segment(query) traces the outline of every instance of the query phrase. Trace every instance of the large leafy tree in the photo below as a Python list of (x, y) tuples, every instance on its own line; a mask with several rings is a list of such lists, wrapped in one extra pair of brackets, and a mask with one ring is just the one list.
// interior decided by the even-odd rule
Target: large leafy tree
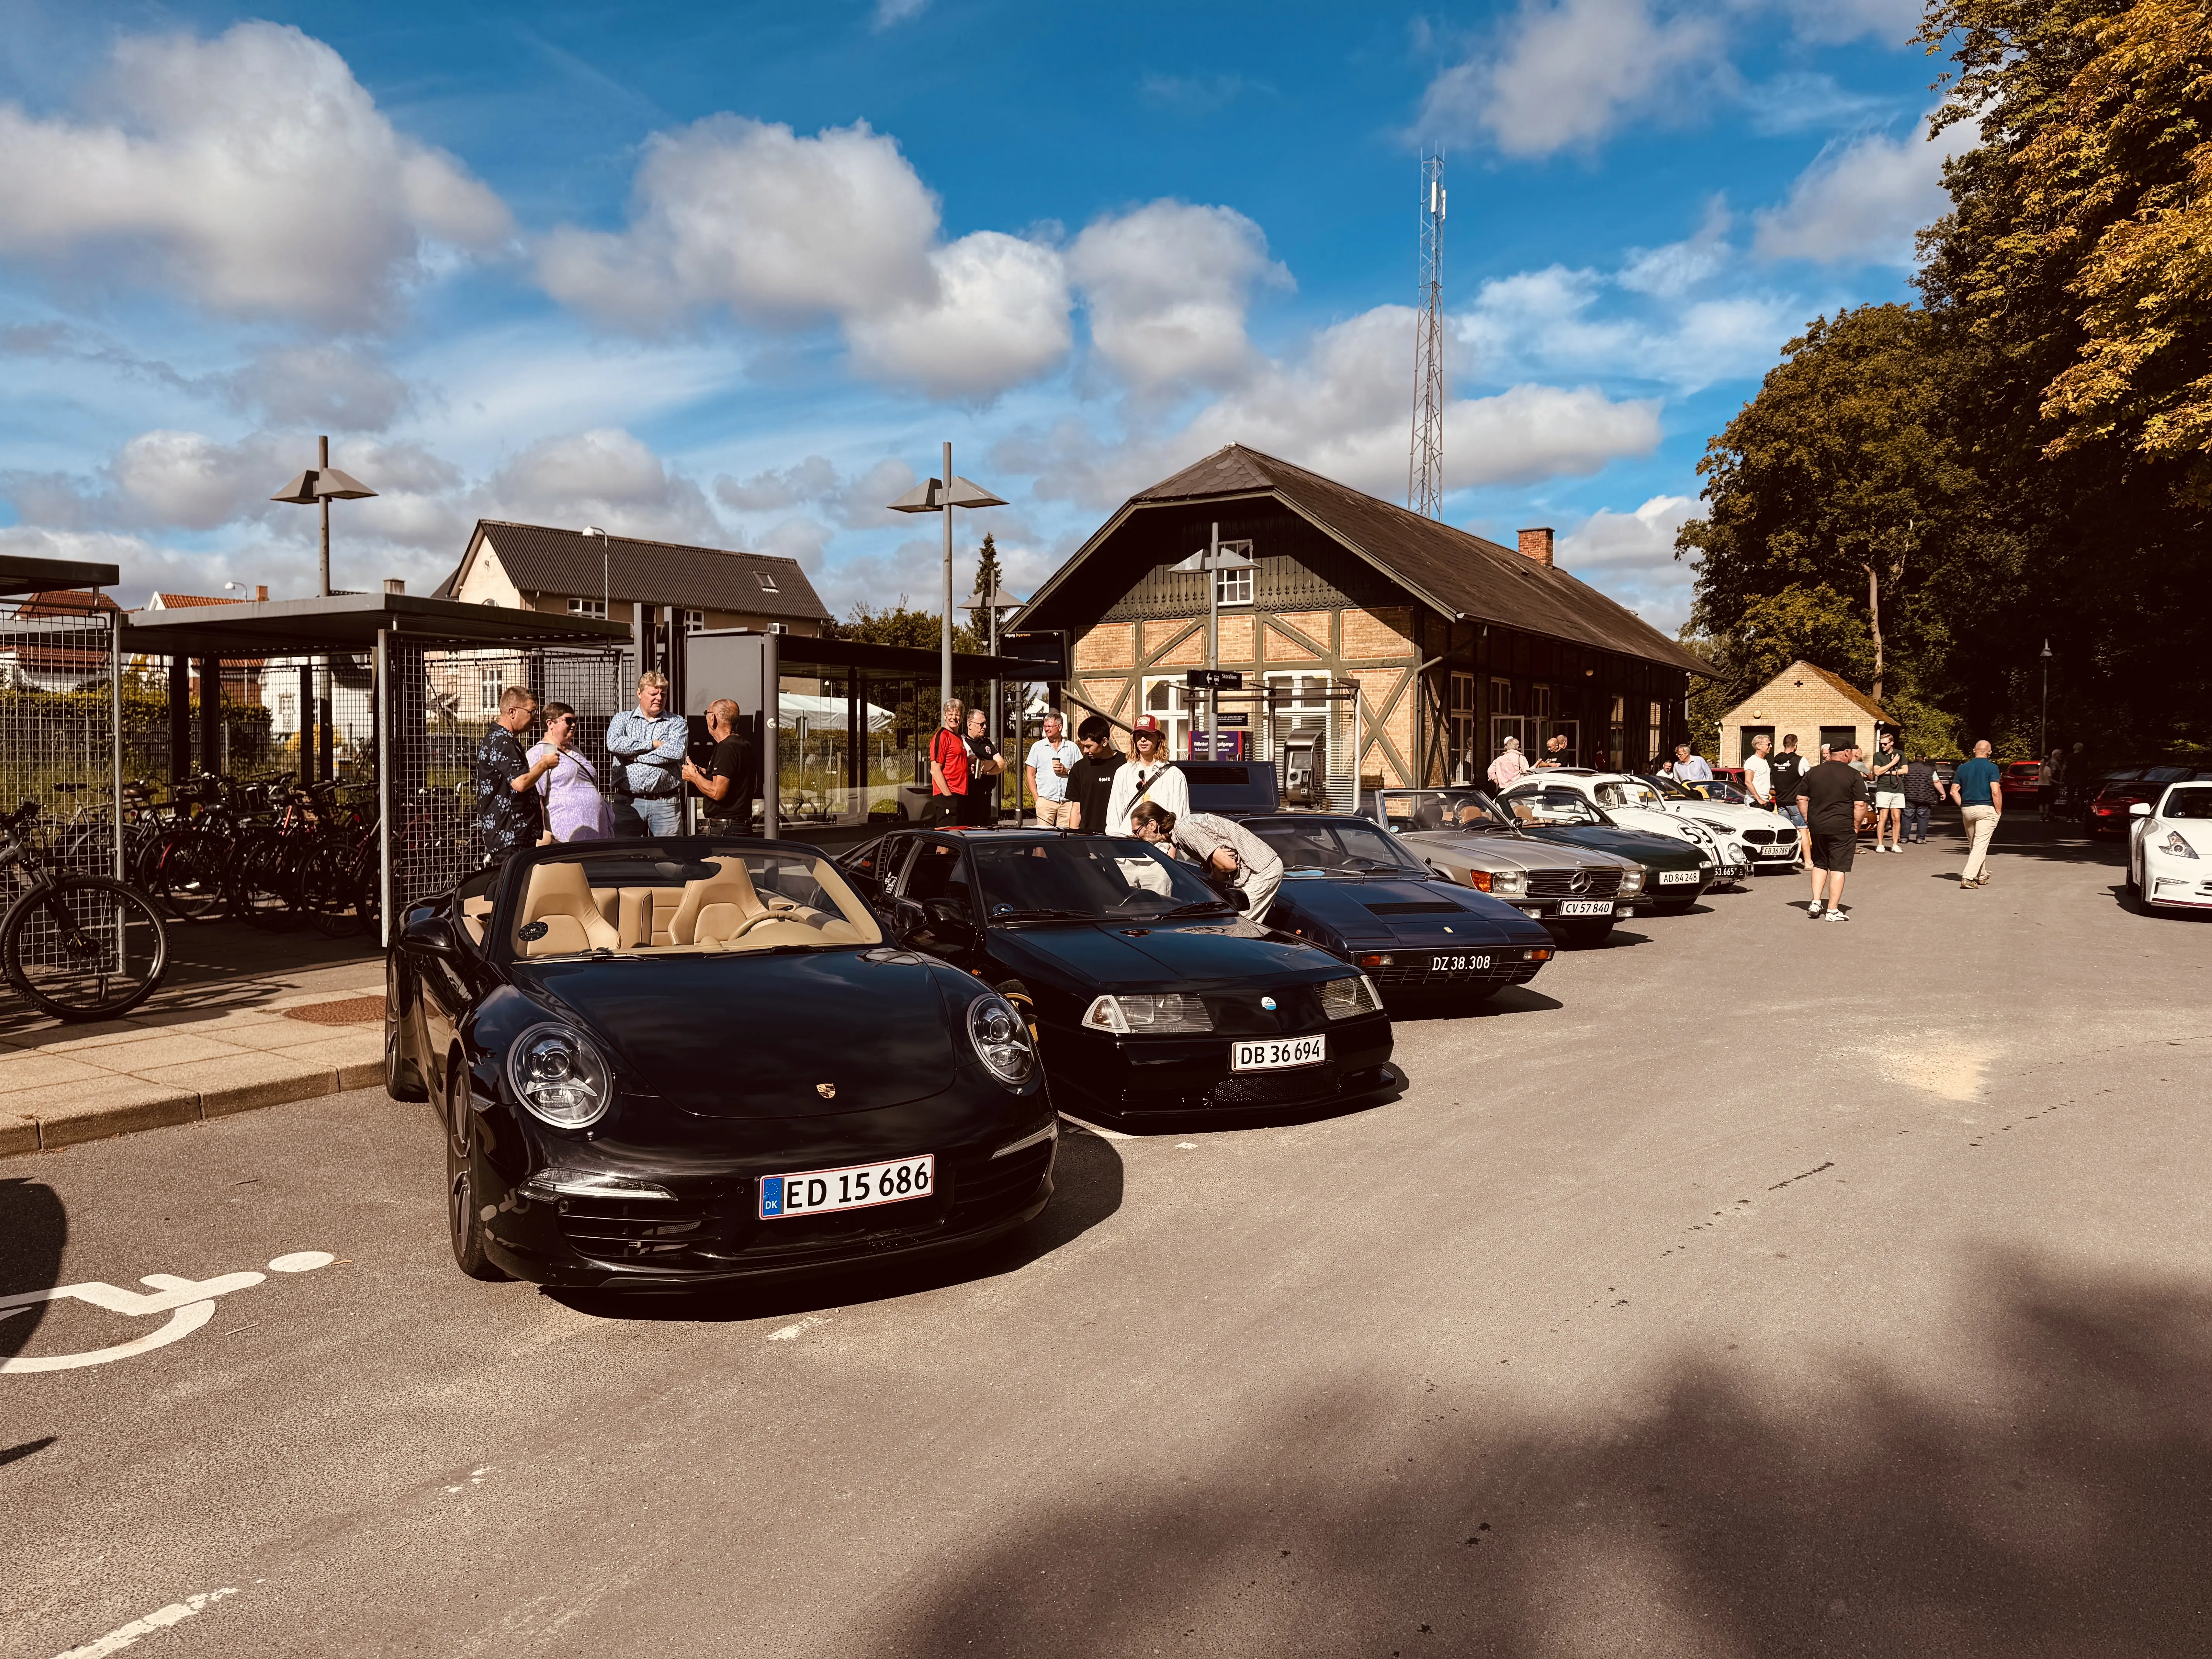
[(1759, 394), (1710, 445), (1701, 465), (1708, 514), (1681, 529), (1677, 553), (1700, 555), (1694, 623), (1719, 666), (1725, 694), (1741, 696), (1801, 655), (1869, 687), (1875, 696), (1948, 679), (1951, 616), (1961, 599), (1961, 562), (2004, 562), (1980, 513), (1980, 483), (1955, 433), (1946, 400), (1959, 372), (1925, 312), (1893, 303), (1866, 307), (1814, 320), (1765, 379)]

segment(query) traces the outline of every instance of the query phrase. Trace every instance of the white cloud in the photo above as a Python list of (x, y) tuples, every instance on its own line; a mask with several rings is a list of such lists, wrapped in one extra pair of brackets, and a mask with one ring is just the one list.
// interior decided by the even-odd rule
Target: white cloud
[(1695, 570), (1693, 562), (1674, 558), (1674, 537), (1682, 523), (1697, 514), (1698, 502), (1687, 496), (1662, 495), (1650, 498), (1631, 514), (1601, 509), (1575, 531), (1559, 538), (1557, 564), (1639, 613), (1646, 621), (1670, 634), (1687, 617)]
[(359, 326), (388, 319), (403, 283), (422, 273), (433, 242), (481, 252), (499, 246), (511, 232), (505, 206), (450, 156), (398, 134), (334, 50), (290, 27), (244, 21), (210, 41), (183, 34), (125, 37), (117, 43), (97, 100), (108, 119), (35, 118), (15, 104), (0, 105), (0, 257), (40, 262), (95, 282), (123, 277), (180, 294), (215, 312)]
[(916, 383), (934, 395), (984, 397), (1049, 368), (1067, 351), (1069, 301), (1057, 252), (1042, 244), (988, 231), (940, 245), (939, 204), (892, 140), (860, 123), (801, 138), (788, 127), (722, 113), (653, 138), (636, 179), (629, 225), (613, 234), (562, 226), (541, 243), (538, 276), (551, 295), (616, 326), (646, 331), (670, 329), (714, 307), (759, 326), (793, 326), (831, 319), (842, 325), (859, 367), (883, 378)]
[(671, 471), (644, 443), (625, 430), (604, 428), (575, 434), (545, 438), (529, 445), (472, 494), (477, 515), (579, 526), (594, 523), (617, 534), (708, 545), (720, 544), (726, 532), (696, 483)]
[(978, 231), (931, 253), (936, 292), (927, 299), (905, 299), (847, 319), (846, 330), (856, 365), (873, 378), (914, 384), (934, 397), (982, 398), (1045, 373), (1065, 357), (1072, 344), (1069, 294), (1059, 253), (1052, 248), (997, 232)]
[(1253, 221), (1231, 209), (1161, 200), (1088, 226), (1068, 251), (1068, 270), (1085, 293), (1094, 349), (1121, 378), (1140, 392), (1186, 385), (1228, 385), (1243, 377), (1255, 366), (1245, 325), (1249, 293), (1257, 282), (1291, 285), (1287, 270), (1267, 258), (1265, 234)]
[[(1402, 499), (1406, 477), (1413, 312), (1384, 306), (1319, 331), (1295, 362), (1262, 364), (1244, 384), (1201, 408), (1179, 433), (1103, 444), (1078, 420), (1014, 435), (998, 447), (994, 465), (1037, 477), (1037, 494), (1102, 509), (1229, 442), (1240, 442), (1389, 499)], [(1595, 388), (1516, 385), (1494, 396), (1453, 400), (1445, 409), (1445, 485), (1451, 489), (1595, 471), (1620, 455), (1647, 453), (1659, 441), (1657, 400), (1613, 401)]]
[(1954, 125), (1931, 141), (1918, 126), (1898, 139), (1874, 133), (1826, 148), (1797, 179), (1784, 204), (1757, 213), (1753, 250), (1764, 258), (1802, 258), (1825, 264), (1911, 264), (1915, 232), (1945, 210), (1948, 204), (1940, 180), (1942, 162), (1977, 141), (1972, 123)]
[(894, 521), (886, 506), (914, 488), (917, 476), (905, 461), (887, 458), (848, 477), (827, 458), (811, 454), (789, 468), (763, 471), (743, 480), (728, 476), (716, 477), (713, 490), (717, 500), (731, 509), (747, 514), (777, 511), (805, 503), (816, 504), (832, 521), (849, 528), (882, 528)]
[(1483, 133), (1506, 155), (1529, 158), (1594, 145), (1624, 122), (1646, 113), (1696, 103), (1706, 82), (1731, 80), (1719, 18), (1692, 9), (1666, 14), (1645, 0), (1523, 0), (1492, 44), (1440, 74), (1427, 88), (1418, 127), (1421, 137), (1441, 142)]
[(930, 0), (878, 0), (872, 26), (878, 32), (920, 15), (928, 5)]
[(1663, 298), (1674, 298), (1722, 271), (1731, 263), (1735, 252), (1727, 239), (1733, 221), (1723, 199), (1717, 197), (1709, 201), (1699, 229), (1689, 239), (1652, 249), (1633, 248), (1614, 279), (1621, 288)]
[(1784, 9), (1800, 38), (1813, 44), (1838, 44), (1869, 35), (1883, 45), (1900, 48), (1909, 44), (1922, 21), (1923, 0), (1784, 0)]
[(415, 390), (379, 357), (362, 350), (335, 344), (271, 349), (260, 353), (227, 380), (227, 391), (236, 405), (259, 410), (274, 424), (346, 432), (383, 430), (415, 403)]
[[(1494, 380), (1547, 374), (1632, 377), (1661, 382), (1687, 393), (1718, 380), (1764, 372), (1803, 309), (1793, 295), (1771, 293), (1716, 294), (1662, 309), (1656, 318), (1606, 312), (1600, 307), (1610, 288), (1628, 283), (1592, 270), (1554, 266), (1485, 283), (1473, 307), (1451, 320), (1485, 379)], [(1677, 275), (1693, 262), (1689, 257), (1656, 260), (1648, 254), (1641, 263), (1644, 280), (1652, 280), (1657, 266), (1674, 264)]]

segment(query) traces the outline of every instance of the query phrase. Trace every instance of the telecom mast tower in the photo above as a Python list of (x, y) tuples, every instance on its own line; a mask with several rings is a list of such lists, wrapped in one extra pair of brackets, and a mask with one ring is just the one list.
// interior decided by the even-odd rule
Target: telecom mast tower
[(1440, 149), (1422, 158), (1419, 228), (1420, 282), (1416, 309), (1415, 382), (1409, 465), (1407, 507), (1424, 516), (1440, 519), (1443, 489), (1443, 419), (1445, 398), (1441, 310), (1441, 243), (1447, 204), (1443, 179), (1443, 159)]

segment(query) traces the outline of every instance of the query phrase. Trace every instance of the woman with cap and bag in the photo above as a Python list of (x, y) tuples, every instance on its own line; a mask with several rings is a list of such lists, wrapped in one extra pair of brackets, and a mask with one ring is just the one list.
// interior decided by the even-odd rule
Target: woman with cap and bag
[(1148, 714), (1139, 717), (1132, 725), (1133, 754), (1130, 762), (1115, 772), (1104, 826), (1108, 835), (1132, 836), (1130, 812), (1141, 801), (1149, 800), (1180, 817), (1190, 810), (1187, 776), (1167, 757), (1167, 738), (1157, 718)]

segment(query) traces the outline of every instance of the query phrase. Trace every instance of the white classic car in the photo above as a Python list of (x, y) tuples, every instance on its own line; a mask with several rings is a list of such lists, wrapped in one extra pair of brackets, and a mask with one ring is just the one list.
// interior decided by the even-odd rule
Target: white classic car
[[(1735, 883), (1749, 875), (1755, 866), (1747, 845), (1735, 830), (1717, 817), (1677, 809), (1648, 779), (1585, 769), (1560, 768), (1531, 771), (1499, 798), (1505, 804), (1547, 792), (1565, 791), (1601, 809), (1613, 822), (1625, 828), (1675, 836), (1700, 847), (1713, 861), (1717, 883)], [(1693, 798), (1692, 804), (1704, 808), (1711, 804)]]
[(2212, 782), (2188, 781), (2169, 784), (2155, 801), (2132, 804), (2127, 883), (2131, 894), (2147, 909), (2212, 909)]

